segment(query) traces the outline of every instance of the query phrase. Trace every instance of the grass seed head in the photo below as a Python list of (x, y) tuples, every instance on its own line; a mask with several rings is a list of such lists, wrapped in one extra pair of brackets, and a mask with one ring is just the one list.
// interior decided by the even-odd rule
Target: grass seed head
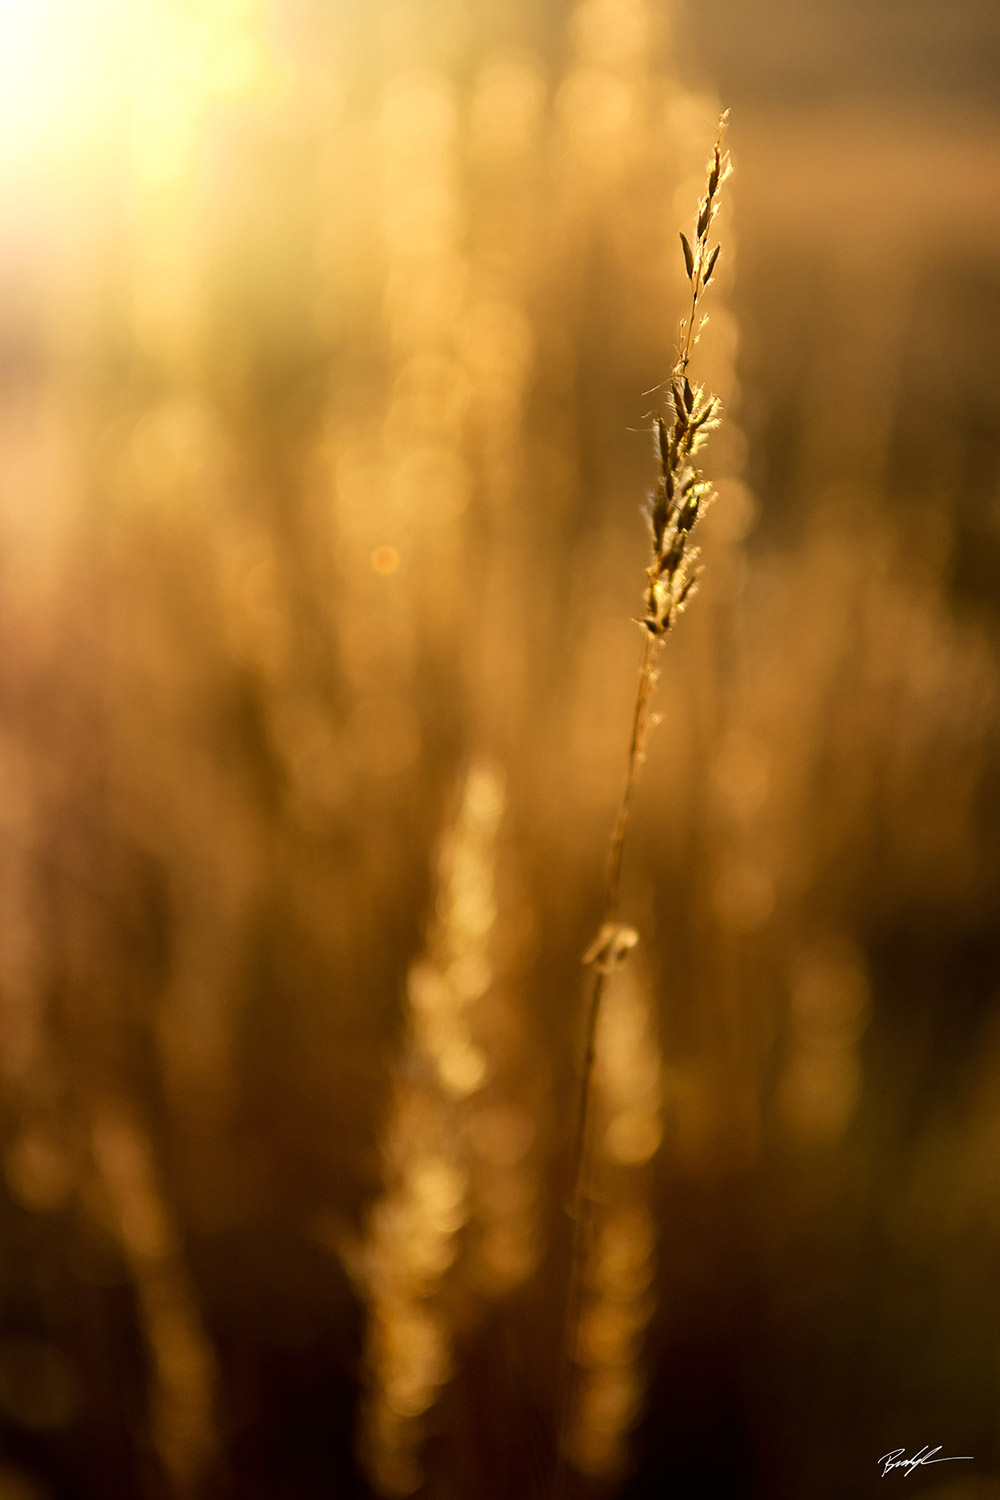
[(708, 167), (706, 191), (698, 212), (694, 247), (684, 232), (680, 235), (687, 278), (692, 288), (690, 313), (681, 326), (680, 353), (669, 381), (670, 409), (666, 416), (656, 415), (654, 425), (661, 472), (649, 511), (654, 553), (647, 571), (646, 614), (641, 622), (648, 633), (661, 640), (690, 596), (695, 583), (689, 537), (714, 495), (694, 459), (709, 432), (719, 423), (719, 400), (691, 381), (687, 369), (699, 333), (706, 321), (701, 311), (701, 299), (714, 272), (722, 246), (708, 247), (708, 231), (719, 205), (718, 194), (730, 171), (729, 155), (722, 152), (722, 132), (728, 115), (723, 115)]

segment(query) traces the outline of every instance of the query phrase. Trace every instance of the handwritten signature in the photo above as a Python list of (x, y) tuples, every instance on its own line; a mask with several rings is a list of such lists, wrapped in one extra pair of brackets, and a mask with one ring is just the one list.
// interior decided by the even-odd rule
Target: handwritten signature
[(919, 1466), (936, 1463), (956, 1461), (972, 1461), (972, 1456), (966, 1455), (959, 1456), (935, 1457), (941, 1450), (941, 1445), (931, 1448), (925, 1444), (912, 1458), (905, 1458), (905, 1448), (893, 1450), (880, 1458), (878, 1462), (883, 1465), (882, 1477), (886, 1477), (893, 1469), (905, 1469), (907, 1477)]

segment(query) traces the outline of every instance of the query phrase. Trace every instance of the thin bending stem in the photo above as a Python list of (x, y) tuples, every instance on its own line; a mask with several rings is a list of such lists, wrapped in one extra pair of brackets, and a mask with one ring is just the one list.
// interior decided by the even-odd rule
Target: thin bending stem
[(636, 934), (618, 921), (622, 865), (634, 787), (647, 733), (659, 647), (686, 603), (698, 576), (693, 566), (697, 551), (687, 545), (710, 490), (693, 457), (716, 421), (717, 401), (689, 383), (687, 370), (698, 337), (697, 324), (700, 301), (712, 277), (720, 247), (710, 248), (709, 237), (719, 189), (730, 168), (722, 152), (723, 115), (710, 162), (706, 192), (699, 211), (693, 244), (681, 233), (686, 272), (691, 288), (691, 303), (671, 381), (670, 422), (657, 415), (655, 425), (660, 474), (649, 512), (654, 552), (647, 574), (645, 640), (633, 715), (625, 784), (612, 835), (604, 883), (600, 931), (584, 958), (595, 970), (585, 1021), (583, 1063), (569, 1180), (572, 1227), (564, 1343), (561, 1352), (557, 1398), (557, 1440), (553, 1491), (557, 1500), (565, 1496), (569, 1473), (565, 1457), (573, 1414), (584, 1275), (593, 1217), (585, 1190), (593, 1074), (600, 1009), (607, 977), (636, 942)]
[(573, 1210), (578, 1209), (581, 1194), (593, 1066), (595, 1058), (596, 1031), (605, 977), (615, 960), (616, 936), (615, 932), (620, 898), (622, 860), (631, 809), (632, 795), (643, 753), (651, 700), (656, 678), (656, 659), (662, 639), (647, 632), (634, 707), (625, 782), (611, 840), (605, 878), (601, 914), (601, 934), (609, 950), (606, 957), (596, 954), (594, 980), (585, 1023), (583, 1061), (572, 1167), (570, 1203)]
[(554, 1496), (559, 1500), (564, 1496), (567, 1474), (564, 1454), (568, 1441), (576, 1388), (577, 1348), (583, 1297), (583, 1275), (591, 1223), (584, 1187), (593, 1071), (596, 1053), (596, 1035), (602, 997), (610, 965), (615, 961), (615, 925), (619, 907), (622, 859), (631, 808), (632, 794), (642, 757), (656, 672), (656, 659), (662, 639), (647, 632), (635, 701), (624, 788), (611, 839), (602, 900), (601, 934), (606, 936), (608, 955), (595, 959), (593, 980), (585, 1023), (583, 1059), (570, 1179), (569, 1212), (573, 1222), (565, 1326), (567, 1336), (562, 1351), (558, 1399), (558, 1428)]
[(649, 708), (656, 677), (656, 657), (661, 638), (646, 631), (643, 657), (634, 710), (625, 784), (611, 842), (605, 882), (602, 912), (602, 926), (617, 919), (620, 892), (622, 857), (630, 812), (632, 793), (642, 755), (649, 715)]

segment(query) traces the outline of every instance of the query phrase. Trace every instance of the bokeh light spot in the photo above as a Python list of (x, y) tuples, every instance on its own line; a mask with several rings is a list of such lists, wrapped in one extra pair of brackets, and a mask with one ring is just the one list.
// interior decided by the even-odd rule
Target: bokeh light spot
[(399, 568), (400, 556), (397, 549), (388, 545), (380, 545), (373, 550), (371, 557), (372, 568), (379, 574), (385, 576), (394, 572)]

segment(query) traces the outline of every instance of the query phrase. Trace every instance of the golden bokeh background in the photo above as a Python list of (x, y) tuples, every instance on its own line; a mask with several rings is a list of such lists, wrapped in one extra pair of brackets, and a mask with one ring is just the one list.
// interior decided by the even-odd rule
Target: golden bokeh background
[[(1000, 1497), (1000, 385), (1000, 23), (988, 1), (862, 5), (846, 0), (124, 0), (0, 0), (0, 1500), (268, 1500), (415, 1495), (437, 1500), (548, 1496), (568, 1350), (574, 1364), (559, 1483), (568, 1497), (881, 1495), (880, 1454), (929, 1443), (975, 1459), (909, 1479), (939, 1500)], [(567, 1335), (568, 1192), (586, 979), (636, 683), (653, 423), (687, 291), (677, 231), (691, 230), (722, 106), (735, 168), (717, 224), (723, 250), (695, 363), (726, 409), (704, 463), (720, 492), (701, 529), (705, 577), (668, 646), (626, 856), (623, 913), (642, 941), (608, 986), (597, 1035), (588, 1236), (575, 1334)]]

